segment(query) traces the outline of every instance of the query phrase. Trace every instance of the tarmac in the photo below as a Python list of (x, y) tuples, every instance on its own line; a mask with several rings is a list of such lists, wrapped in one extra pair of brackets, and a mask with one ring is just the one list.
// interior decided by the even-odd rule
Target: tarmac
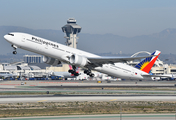
[(52, 96), (47, 97), (38, 95), (39, 96), (27, 96), (27, 98), (24, 94), (23, 96), (15, 98), (16, 97), (2, 98), (0, 99), (0, 103), (18, 103), (35, 102), (67, 102), (84, 101), (100, 102), (103, 101), (176, 101), (176, 96), (166, 96), (168, 97), (162, 96), (76, 96), (78, 95), (72, 96)]
[(43, 88), (41, 87), (48, 88), (82, 88), (99, 87), (176, 87), (176, 82), (174, 81), (102, 81), (102, 83), (98, 83), (96, 80), (88, 81), (87, 80), (83, 81), (64, 81), (66, 80), (51, 81), (45, 80), (47, 81), (0, 81), (0, 88), (19, 88), (21, 86), (25, 86), (26, 89), (27, 85), (29, 87), (33, 87), (37, 86)]
[[(97, 81), (0, 81), (0, 93), (6, 93), (4, 94), (15, 93), (21, 93), (22, 91), (23, 95), (0, 95), (0, 103), (4, 103), (35, 102), (57, 102), (78, 101), (176, 101), (176, 93), (175, 86), (176, 82), (174, 81), (117, 81), (111, 81), (110, 83), (106, 81), (102, 81), (102, 83), (97, 83)], [(50, 116), (28, 117), (0, 118), (0, 120), (39, 120), (48, 119), (56, 120), (60, 119), (69, 120), (75, 119), (76, 120), (115, 120), (139, 120), (143, 119), (148, 120), (171, 120), (176, 119), (176, 114), (125, 114), (121, 114), (91, 115), (82, 115), (60, 116)], [(114, 90), (110, 90), (102, 89), (107, 87), (118, 88), (134, 88), (132, 87), (139, 88), (171, 88), (171, 90), (132, 90), (120, 90), (116, 89)], [(46, 93), (43, 95), (39, 94), (29, 95), (24, 92), (28, 93), (33, 92), (33, 93), (37, 92)], [(61, 92), (63, 94), (50, 94), (50, 92)], [(68, 94), (73, 92), (77, 94)], [(49, 93), (46, 95), (47, 90)]]
[(57, 119), (62, 120), (108, 120), (106, 119), (111, 120), (172, 120), (176, 119), (176, 115), (174, 114), (125, 114), (121, 113), (123, 114), (111, 114), (95, 115), (78, 115), (62, 116), (47, 116), (31, 117), (18, 117), (4, 118), (0, 118), (0, 120), (59, 120)]
[[(97, 81), (1, 81), (0, 84), (0, 93), (7, 94), (12, 93), (10, 94), (17, 93), (23, 93), (23, 95), (1, 95), (0, 98), (0, 103), (6, 103), (27, 102), (55, 102), (76, 101), (176, 101), (176, 90), (142, 90), (116, 90), (118, 89), (111, 90), (101, 89), (101, 88), (105, 88), (110, 86), (116, 88), (121, 87), (125, 87), (130, 88), (128, 87), (144, 88), (144, 86), (150, 88), (159, 87), (164, 88), (168, 87), (171, 88), (175, 88), (175, 81), (139, 81), (112, 81), (111, 83), (107, 83), (107, 81), (103, 81), (102, 83), (97, 83)], [(35, 94), (29, 95), (30, 92), (40, 94), (38, 95)], [(91, 89), (92, 87), (96, 88), (100, 88), (99, 89)], [(66, 88), (62, 87), (64, 86), (68, 86)], [(40, 93), (44, 94), (46, 95), (41, 95)], [(60, 94), (55, 94), (57, 93), (62, 93)], [(24, 94), (27, 93), (29, 94)]]

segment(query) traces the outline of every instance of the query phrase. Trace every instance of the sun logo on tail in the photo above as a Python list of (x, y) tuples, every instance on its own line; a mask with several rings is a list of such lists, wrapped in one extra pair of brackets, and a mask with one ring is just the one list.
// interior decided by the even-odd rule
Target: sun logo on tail
[(148, 57), (143, 60), (138, 64), (134, 67), (140, 69), (140, 70), (145, 72), (148, 73), (149, 73), (154, 64), (161, 52), (159, 51), (156, 51), (150, 55), (155, 55), (151, 57)]
[(142, 70), (149, 64), (148, 60), (147, 62), (143, 63), (140, 70)]

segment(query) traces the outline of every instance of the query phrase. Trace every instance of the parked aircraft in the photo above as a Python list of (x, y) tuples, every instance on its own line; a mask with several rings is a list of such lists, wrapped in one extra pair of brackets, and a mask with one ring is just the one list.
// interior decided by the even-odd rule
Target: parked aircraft
[(0, 78), (5, 79), (10, 78), (12, 78), (17, 75), (12, 74), (8, 71), (0, 71)]
[(176, 74), (164, 74), (165, 77), (161, 77), (161, 80), (168, 80), (166, 81), (176, 80)]
[(60, 76), (66, 79), (69, 78), (73, 78), (77, 77), (68, 72), (54, 72), (50, 75), (59, 76)]
[[(77, 49), (66, 46), (55, 42), (51, 41), (32, 35), (24, 33), (14, 32), (13, 32), (4, 36), (4, 37), (11, 45), (14, 49), (13, 54), (17, 54), (17, 53), (16, 49), (19, 48), (39, 54), (44, 55), (44, 62), (53, 65), (61, 64), (62, 62), (70, 64), (73, 68), (71, 73), (75, 75), (77, 74), (76, 69), (76, 67), (80, 67), (84, 69), (84, 73), (92, 77), (95, 75), (90, 71), (93, 70), (113, 76), (118, 78), (127, 79), (136, 79), (138, 80), (149, 79), (151, 80), (154, 76), (149, 74), (149, 72), (159, 55), (160, 55), (160, 51), (156, 50), (151, 56), (139, 57), (106, 57), (100, 56), (90, 53)], [(144, 59), (144, 60), (134, 67), (132, 67), (128, 65), (123, 63), (124, 62), (135, 60), (136, 59)]]

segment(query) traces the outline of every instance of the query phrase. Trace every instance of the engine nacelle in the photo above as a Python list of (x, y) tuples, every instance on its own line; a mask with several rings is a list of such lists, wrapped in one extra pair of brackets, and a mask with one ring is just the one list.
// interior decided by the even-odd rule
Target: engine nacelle
[(45, 56), (43, 56), (43, 62), (48, 64), (51, 65), (55, 66), (59, 64), (62, 64), (60, 63), (62, 62), (57, 59)]
[(88, 65), (88, 61), (87, 58), (86, 58), (82, 56), (81, 56), (74, 54), (76, 55), (72, 55), (70, 58), (70, 63), (77, 66), (84, 67), (87, 63)]

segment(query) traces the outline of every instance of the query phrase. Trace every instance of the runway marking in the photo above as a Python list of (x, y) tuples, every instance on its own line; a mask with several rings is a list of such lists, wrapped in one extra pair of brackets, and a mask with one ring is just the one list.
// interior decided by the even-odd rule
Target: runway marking
[(36, 101), (39, 102), (43, 102), (48, 100), (42, 100), (40, 101)]
[(109, 101), (114, 101), (118, 99), (113, 99)]

